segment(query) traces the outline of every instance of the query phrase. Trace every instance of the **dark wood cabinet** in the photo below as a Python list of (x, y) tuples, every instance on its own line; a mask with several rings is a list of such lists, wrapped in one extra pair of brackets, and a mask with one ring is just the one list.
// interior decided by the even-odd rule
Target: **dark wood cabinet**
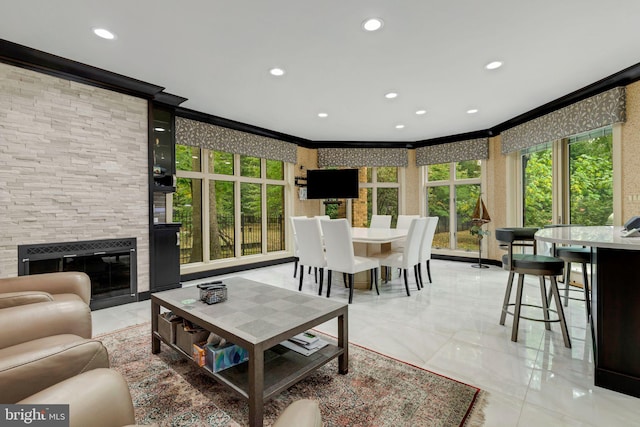
[(180, 271), (179, 256), (180, 252), (179, 239), (180, 223), (168, 223), (166, 224), (158, 224), (153, 227), (153, 238), (154, 242), (153, 249), (153, 264), (154, 278), (150, 291), (154, 292), (166, 290), (180, 287)]

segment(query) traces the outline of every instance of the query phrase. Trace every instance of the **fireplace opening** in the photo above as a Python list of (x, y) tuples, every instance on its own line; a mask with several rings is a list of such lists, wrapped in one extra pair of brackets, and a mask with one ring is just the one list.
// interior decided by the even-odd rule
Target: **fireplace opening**
[(79, 271), (84, 272), (91, 278), (91, 309), (98, 309), (137, 301), (136, 244), (136, 238), (116, 239), (28, 245), (18, 245), (18, 275), (25, 275), (64, 271)]

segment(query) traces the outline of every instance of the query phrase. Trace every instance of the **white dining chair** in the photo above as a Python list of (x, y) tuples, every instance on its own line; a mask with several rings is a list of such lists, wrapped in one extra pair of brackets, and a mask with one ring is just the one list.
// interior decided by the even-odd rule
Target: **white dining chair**
[(389, 229), (391, 225), (391, 215), (372, 215), (370, 223), (369, 228)]
[(296, 278), (296, 277), (298, 266), (299, 259), (298, 254), (299, 251), (298, 247), (298, 243), (295, 225), (293, 220), (297, 218), (308, 218), (305, 216), (291, 216), (290, 218), (294, 240), (294, 270), (293, 277)]
[[(412, 220), (421, 216), (419, 215), (398, 215), (396, 226), (396, 229), (401, 229), (408, 230)], [(395, 241), (391, 243), (391, 250), (394, 252), (402, 252), (404, 248), (406, 242), (406, 238)]]
[(322, 293), (324, 270), (327, 264), (322, 241), (322, 237), (320, 233), (320, 226), (318, 222), (315, 218), (294, 218), (293, 221), (295, 225), (298, 242), (298, 254), (300, 267), (299, 290), (302, 290), (304, 274), (304, 267), (314, 267), (317, 271), (319, 268), (319, 287), (318, 296)]
[(354, 274), (364, 271), (372, 271), (371, 281), (375, 284), (376, 291), (379, 296), (378, 283), (378, 273), (379, 263), (377, 259), (365, 257), (355, 256), (352, 239), (351, 228), (346, 219), (336, 219), (334, 220), (321, 220), (321, 226), (323, 231), (326, 255), (328, 275), (327, 288), (327, 297), (330, 296), (332, 273), (334, 271), (341, 272), (347, 275), (347, 279), (349, 288), (349, 303), (352, 303), (353, 298), (354, 280)]
[(406, 291), (408, 296), (410, 296), (410, 292), (408, 284), (407, 271), (410, 267), (413, 267), (417, 289), (420, 290), (421, 288), (418, 269), (420, 265), (420, 246), (423, 239), (425, 229), (427, 225), (427, 218), (415, 218), (412, 221), (407, 234), (407, 240), (403, 252), (380, 253), (375, 255), (379, 260), (381, 266), (396, 268), (400, 268), (403, 272)]
[(421, 287), (423, 287), (421, 268), (422, 263), (424, 262), (429, 281), (429, 283), (432, 283), (430, 268), (430, 262), (432, 251), (432, 246), (433, 240), (439, 219), (439, 217), (427, 217), (427, 224), (425, 228), (423, 238), (420, 247), (420, 257), (418, 270)]

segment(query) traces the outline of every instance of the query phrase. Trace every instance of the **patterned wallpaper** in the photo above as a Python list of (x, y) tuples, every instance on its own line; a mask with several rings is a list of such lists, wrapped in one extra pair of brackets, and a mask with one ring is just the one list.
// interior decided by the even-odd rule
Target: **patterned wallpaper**
[(276, 160), (280, 160), (291, 163), (297, 163), (297, 145), (291, 143), (209, 124), (180, 117), (176, 117), (176, 144), (201, 147), (215, 150)]
[(538, 118), (502, 132), (502, 153), (505, 154), (546, 142), (595, 129), (611, 124), (625, 121), (626, 92), (624, 87), (617, 87)]
[(408, 153), (406, 148), (378, 148), (374, 149), (364, 148), (318, 148), (318, 167), (336, 167), (340, 166), (357, 167), (365, 166), (378, 167), (385, 166), (408, 167)]
[(488, 138), (477, 138), (479, 139), (466, 140), (428, 146), (420, 147), (416, 149), (416, 162), (417, 166), (422, 166), (431, 164), (435, 164), (464, 161), (469, 160), (480, 160), (489, 158), (489, 145)]

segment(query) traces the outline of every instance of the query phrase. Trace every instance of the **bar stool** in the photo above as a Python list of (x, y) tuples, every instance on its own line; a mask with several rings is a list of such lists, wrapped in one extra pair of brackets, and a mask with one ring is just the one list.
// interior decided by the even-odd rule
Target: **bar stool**
[[(501, 228), (495, 230), (495, 236), (501, 247), (506, 249), (508, 253), (502, 256), (503, 269), (510, 271), (499, 324), (504, 325), (507, 314), (514, 316), (511, 340), (517, 342), (519, 319), (545, 322), (545, 330), (551, 330), (550, 323), (559, 322), (561, 327), (565, 347), (571, 348), (571, 343), (562, 306), (560, 300), (556, 277), (563, 275), (564, 261), (558, 258), (537, 254), (535, 238), (534, 236), (539, 228)], [(539, 276), (542, 305), (522, 304), (522, 298), (525, 274)], [(541, 308), (543, 312), (543, 319), (521, 316), (521, 306)], [(549, 292), (554, 296), (556, 310), (550, 309), (547, 294), (545, 276), (550, 276), (550, 287)], [(519, 275), (515, 302), (510, 304), (510, 297), (515, 273)], [(513, 247), (533, 247), (533, 254), (521, 253), (513, 253)], [(557, 314), (557, 319), (551, 319), (550, 313)], [(514, 312), (509, 311), (510, 306), (514, 306)]]
[[(564, 306), (567, 307), (569, 299), (573, 300), (584, 301), (585, 303), (586, 320), (589, 324), (591, 314), (590, 291), (590, 287), (588, 279), (587, 265), (591, 265), (592, 259), (591, 248), (587, 248), (580, 246), (557, 246), (554, 244), (552, 248), (552, 255), (565, 261), (564, 289), (559, 289), (564, 291)], [(571, 263), (577, 263), (581, 264), (583, 279), (583, 290), (570, 286)], [(570, 291), (578, 291), (583, 292), (583, 297), (570, 297)], [(560, 227), (567, 227), (573, 225), (563, 224), (546, 225), (545, 228)]]

